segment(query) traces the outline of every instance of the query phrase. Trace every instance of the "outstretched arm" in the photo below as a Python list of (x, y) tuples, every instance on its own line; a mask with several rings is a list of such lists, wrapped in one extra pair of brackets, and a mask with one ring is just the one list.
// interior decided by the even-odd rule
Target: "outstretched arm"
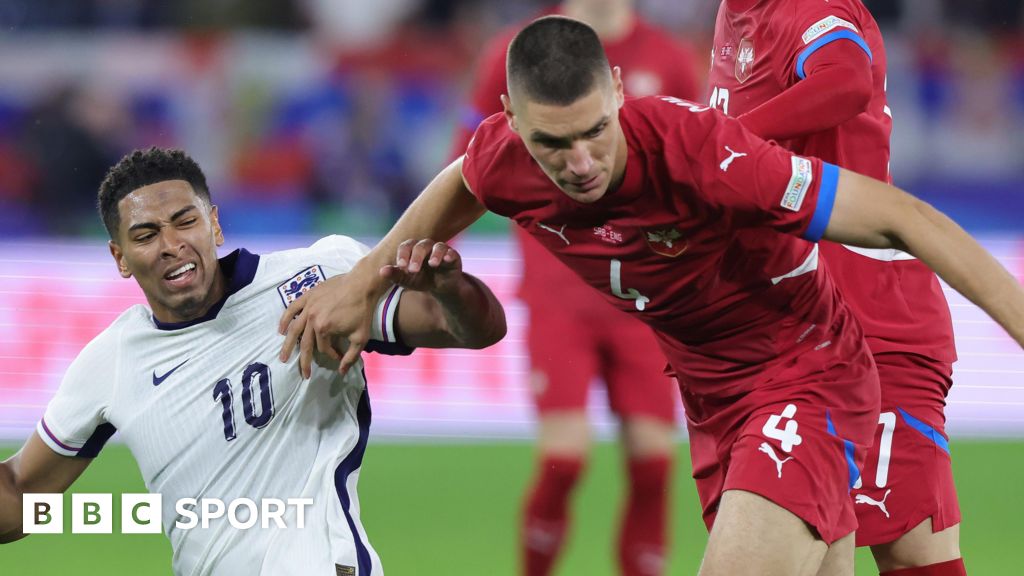
[(912, 254), (931, 268), (948, 284), (984, 310), (1010, 334), (1020, 345), (1024, 347), (1024, 288), (999, 262), (952, 220), (926, 203), (898, 189), (876, 180), (841, 169), (831, 216), (823, 237), (836, 242), (869, 248), (895, 248)]
[(55, 454), (34, 431), (20, 451), (0, 464), (0, 543), (12, 542), (26, 536), (22, 531), (22, 501), (24, 493), (64, 493), (93, 460), (89, 458), (76, 458)]
[[(486, 209), (469, 190), (462, 178), (462, 161), (461, 157), (443, 170), (409, 207), (391, 230), (349, 273), (328, 279), (288, 307), (280, 319), (279, 328), (286, 337), (279, 355), (284, 362), (299, 343), (300, 369), (304, 377), (309, 377), (314, 347), (340, 361), (339, 369), (343, 374), (356, 362), (370, 337), (370, 326), (375, 304), (390, 284), (379, 272), (382, 267), (391, 264), (401, 242), (411, 238), (430, 238), (447, 241), (482, 216)], [(342, 357), (330, 340), (339, 336), (349, 341), (349, 346)]]

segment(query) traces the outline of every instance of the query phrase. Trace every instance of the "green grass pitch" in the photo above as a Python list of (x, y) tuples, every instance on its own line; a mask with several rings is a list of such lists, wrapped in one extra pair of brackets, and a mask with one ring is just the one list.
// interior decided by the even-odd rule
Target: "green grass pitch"
[[(371, 444), (365, 459), (359, 487), (364, 524), (388, 574), (395, 576), (428, 574), (513, 576), (516, 572), (515, 536), (520, 494), (530, 477), (533, 447), (522, 443), (454, 444)], [(1022, 574), (1020, 555), (1024, 540), (1022, 492), (1024, 488), (1024, 442), (962, 441), (952, 445), (963, 514), (962, 547), (969, 572), (978, 575)], [(35, 535), (16, 543), (0, 547), (0, 574), (45, 576), (67, 574), (147, 576), (170, 574), (170, 547), (163, 535), (63, 535)], [(615, 575), (615, 533), (622, 486), (620, 453), (615, 444), (598, 444), (574, 503), (574, 528), (559, 570), (560, 575)], [(706, 537), (699, 515), (685, 445), (680, 446), (673, 496), (672, 548), (669, 574), (695, 574)], [(71, 490), (75, 492), (123, 493), (144, 491), (137, 467), (124, 446), (109, 446)], [(856, 575), (875, 575), (869, 553), (858, 551)], [(0, 460), (13, 452), (12, 445), (0, 450)]]

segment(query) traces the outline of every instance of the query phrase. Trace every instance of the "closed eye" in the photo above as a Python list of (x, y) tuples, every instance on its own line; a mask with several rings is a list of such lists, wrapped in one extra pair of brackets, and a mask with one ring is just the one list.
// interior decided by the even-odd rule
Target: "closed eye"
[(599, 125), (584, 133), (584, 138), (592, 139), (598, 137), (603, 131), (607, 125), (605, 122)]

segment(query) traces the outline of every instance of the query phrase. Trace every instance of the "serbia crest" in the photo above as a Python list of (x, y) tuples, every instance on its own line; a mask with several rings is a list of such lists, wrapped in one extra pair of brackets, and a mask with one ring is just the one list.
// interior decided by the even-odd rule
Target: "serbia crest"
[(663, 256), (674, 258), (680, 255), (686, 251), (688, 247), (688, 242), (684, 240), (682, 234), (674, 228), (669, 227), (667, 228), (654, 228), (644, 229), (644, 237), (649, 247), (656, 253)]
[(736, 78), (740, 83), (744, 83), (751, 75), (755, 57), (754, 46), (752, 40), (748, 38), (743, 38), (740, 42), (737, 49), (734, 69)]

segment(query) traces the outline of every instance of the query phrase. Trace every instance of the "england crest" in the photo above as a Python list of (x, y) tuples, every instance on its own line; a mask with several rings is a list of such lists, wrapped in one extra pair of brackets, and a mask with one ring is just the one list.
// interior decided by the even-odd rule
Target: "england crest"
[(298, 273), (290, 279), (279, 285), (277, 289), (283, 302), (286, 307), (317, 285), (326, 279), (324, 274), (320, 265), (314, 265)]
[(655, 253), (668, 257), (674, 258), (680, 255), (686, 251), (688, 247), (688, 242), (684, 240), (681, 233), (674, 228), (666, 228), (662, 229), (644, 229), (644, 236), (649, 246)]
[(751, 75), (755, 56), (753, 43), (751, 39), (747, 38), (743, 38), (740, 42), (737, 49), (734, 69), (736, 79), (741, 83), (747, 81)]

